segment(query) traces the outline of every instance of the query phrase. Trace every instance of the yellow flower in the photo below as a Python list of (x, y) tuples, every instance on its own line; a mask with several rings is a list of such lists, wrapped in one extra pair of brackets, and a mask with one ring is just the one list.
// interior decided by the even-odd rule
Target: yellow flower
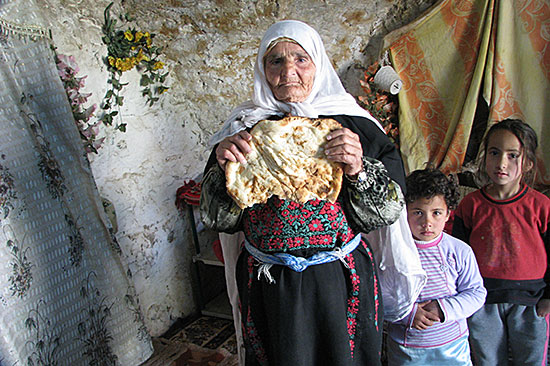
[(131, 59), (130, 58), (126, 58), (122, 59), (118, 58), (116, 60), (115, 67), (119, 70), (123, 72), (127, 71), (133, 68), (134, 66)]
[(108, 60), (110, 65), (113, 66), (115, 66), (115, 62), (116, 62), (115, 58), (112, 56), (108, 56)]
[(137, 33), (136, 31), (135, 37), (135, 41), (136, 43), (140, 41), (140, 39), (144, 36), (143, 32), (139, 31)]
[(152, 40), (149, 36), (146, 40), (147, 47), (150, 48), (152, 44)]
[(151, 60), (149, 58), (149, 57), (144, 54), (142, 49), (140, 49), (137, 56), (138, 63), (144, 60), (147, 61)]
[(132, 59), (130, 58), (126, 58), (125, 61), (125, 70), (122, 71), (127, 71), (132, 69), (135, 66)]
[(154, 70), (162, 69), (164, 67), (164, 63), (160, 61), (159, 61), (155, 62), (155, 63), (153, 67), (153, 71)]
[(131, 31), (129, 30), (128, 30), (124, 32), (124, 34), (125, 38), (129, 41), (131, 41), (135, 38), (134, 37)]

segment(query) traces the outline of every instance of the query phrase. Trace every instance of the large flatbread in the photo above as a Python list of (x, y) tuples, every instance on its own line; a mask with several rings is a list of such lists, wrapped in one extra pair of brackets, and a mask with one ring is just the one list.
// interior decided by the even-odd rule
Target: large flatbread
[(259, 121), (250, 132), (252, 136), (250, 143), (252, 150), (246, 158), (248, 162), (244, 165), (237, 162), (228, 162), (226, 166), (226, 184), (228, 193), (241, 208), (249, 207), (256, 203), (265, 203), (272, 195), (302, 203), (314, 198), (335, 202), (341, 189), (343, 172), (340, 164), (327, 160), (323, 148), (327, 141), (326, 137), (328, 133), (342, 126), (334, 119), (313, 119), (302, 117), (286, 117), (278, 121), (266, 120)]

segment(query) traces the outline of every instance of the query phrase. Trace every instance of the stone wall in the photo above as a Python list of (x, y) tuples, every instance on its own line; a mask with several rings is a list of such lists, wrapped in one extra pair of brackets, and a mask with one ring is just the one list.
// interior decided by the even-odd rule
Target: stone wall
[[(138, 29), (156, 34), (154, 42), (164, 48), (164, 60), (170, 73), (167, 83), (170, 87), (159, 102), (149, 109), (140, 94), (139, 75), (135, 70), (124, 73), (122, 81), (131, 83), (124, 90), (125, 101), (120, 111), (120, 120), (127, 123), (127, 133), (101, 126), (101, 133), (106, 139), (98, 154), (89, 154), (100, 194), (113, 203), (117, 218), (117, 238), (124, 251), (124, 260), (131, 272), (147, 327), (153, 336), (163, 334), (177, 318), (189, 316), (196, 308), (193, 298), (191, 271), (192, 242), (184, 217), (179, 215), (174, 204), (176, 189), (201, 173), (208, 155), (207, 140), (216, 131), (233, 107), (249, 98), (255, 53), (264, 32), (275, 20), (296, 19), (304, 21), (318, 30), (325, 43), (327, 51), (346, 88), (354, 95), (360, 94), (359, 82), (363, 68), (378, 59), (382, 37), (390, 31), (411, 21), (429, 7), (436, 0), (355, 0), (341, 1), (319, 0), (264, 0), (250, 1), (228, 0), (122, 0), (114, 3), (113, 14), (128, 14), (135, 19), (131, 25)], [(82, 75), (87, 75), (85, 92), (93, 93), (90, 102), (99, 104), (106, 90), (108, 74), (102, 60), (107, 52), (102, 40), (103, 11), (110, 2), (102, 0), (34, 0), (42, 9), (59, 53), (75, 56)]]

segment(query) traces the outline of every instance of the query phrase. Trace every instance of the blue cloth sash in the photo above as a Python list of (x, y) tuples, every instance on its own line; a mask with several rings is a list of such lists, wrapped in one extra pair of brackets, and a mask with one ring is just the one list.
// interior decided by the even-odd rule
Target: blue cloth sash
[(331, 251), (323, 251), (315, 254), (308, 258), (300, 257), (285, 253), (281, 253), (267, 254), (258, 249), (245, 240), (245, 247), (250, 254), (259, 262), (263, 265), (265, 264), (272, 265), (284, 265), (297, 272), (303, 272), (308, 266), (327, 263), (339, 260), (341, 260), (347, 268), (347, 264), (344, 259), (346, 255), (355, 250), (361, 241), (361, 235), (359, 234), (342, 247)]

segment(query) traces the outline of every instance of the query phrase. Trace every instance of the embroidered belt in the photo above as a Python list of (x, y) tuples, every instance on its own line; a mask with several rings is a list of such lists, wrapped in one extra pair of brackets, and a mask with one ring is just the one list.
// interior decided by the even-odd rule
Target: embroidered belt
[(339, 260), (348, 268), (349, 267), (345, 260), (345, 256), (355, 250), (361, 241), (361, 235), (359, 234), (342, 247), (331, 251), (323, 251), (315, 254), (308, 258), (296, 256), (286, 253), (281, 253), (267, 254), (258, 249), (245, 240), (245, 248), (260, 264), (260, 268), (258, 274), (258, 280), (263, 273), (271, 284), (275, 282), (268, 270), (273, 266), (271, 265), (284, 265), (297, 272), (303, 272), (308, 266), (327, 263)]

